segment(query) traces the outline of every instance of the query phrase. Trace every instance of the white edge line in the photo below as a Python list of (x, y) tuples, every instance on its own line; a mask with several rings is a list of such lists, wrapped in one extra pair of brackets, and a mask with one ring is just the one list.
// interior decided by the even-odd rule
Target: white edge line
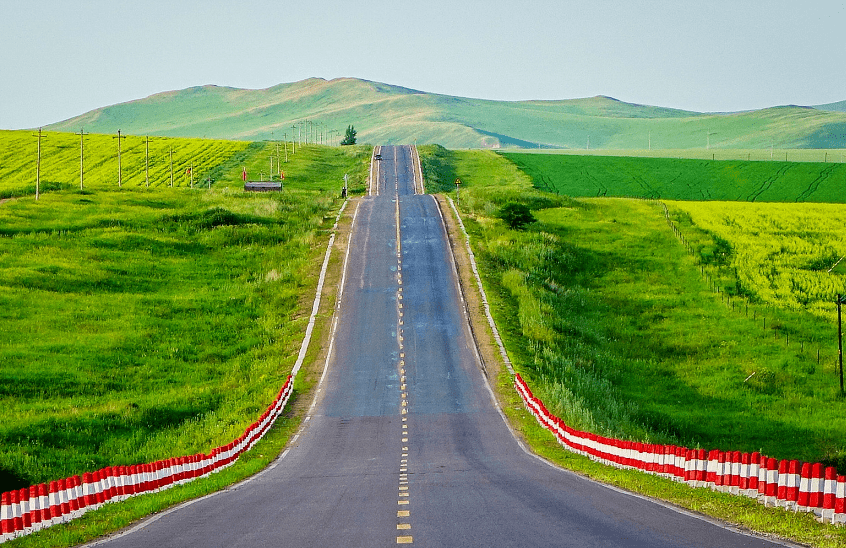
[[(171, 513), (227, 491), (235, 490), (241, 486), (259, 478), (275, 468), (287, 455), (290, 451), (290, 447), (284, 450), (272, 463), (259, 472), (243, 480), (201, 497), (186, 501), (154, 515), (142, 518), (138, 524), (118, 533), (109, 535), (88, 543), (80, 545), (80, 548), (92, 548), (131, 534), (146, 527)], [(322, 282), (325, 277), (325, 271), (334, 240), (334, 232), (337, 228), (339, 220), (348, 202), (345, 200), (336, 217), (321, 272), (321, 276), (316, 293), (314, 309), (319, 307), (320, 297), (322, 290)], [(297, 440), (311, 416), (309, 415), (304, 420), (300, 429), (288, 442), (291, 443)], [(307, 348), (311, 332), (307, 330), (306, 337), (301, 348)], [(346, 273), (347, 261), (349, 254), (349, 244), (344, 264), (344, 279)], [(328, 355), (320, 383), (322, 384), (328, 364), (329, 358)], [(332, 346), (334, 342), (334, 327), (330, 344), (330, 356)], [(353, 219), (354, 225), (358, 210), (358, 204)], [(315, 397), (311, 407), (313, 408), (318, 396), (316, 392)], [(314, 317), (314, 312), (310, 321), (310, 328), (313, 323)], [(297, 360), (299, 364), (295, 367), (298, 372), (301, 361)], [(292, 378), (296, 373), (292, 370)], [(349, 233), (352, 234), (352, 225)]]
[(507, 369), (513, 378), (515, 372), (503, 344), (497, 328), (490, 311), (490, 307), (482, 283), (475, 260), (474, 254), (470, 245), (470, 238), (468, 234), (461, 218), (452, 199), (448, 195), (447, 198), (456, 216), (459, 225), (465, 237), (466, 246), (471, 264), (471, 268), (474, 274), (484, 307), (486, 316), (493, 333), (494, 338), (499, 348), (501, 356)]
[[(619, 493), (650, 502), (680, 514), (706, 522), (737, 534), (794, 548), (804, 548), (805, 545), (797, 544), (787, 540), (757, 533), (703, 514), (700, 514), (665, 501), (602, 482), (562, 467), (538, 455), (529, 449), (519, 438), (504, 414), (486, 375), (481, 376), (499, 414), (518, 446), (528, 455), (554, 469)], [(467, 245), (474, 273), (485, 304), (486, 311), (490, 310), (481, 283), (469, 242), (469, 236), (464, 227), (460, 217), (451, 198), (447, 196), (467, 240)], [(488, 319), (500, 345), (501, 352), (505, 353), (491, 315), (488, 313)], [(514, 372), (509, 361), (507, 361), (508, 370), (513, 376)]]
[(294, 367), (291, 372), (292, 377), (296, 377), (304, 361), (311, 339), (317, 314), (319, 310), (323, 288), (333, 245), (335, 240), (337, 226), (340, 218), (349, 200), (345, 200), (342, 205), (336, 217), (324, 256), (311, 313), (308, 323), (303, 341)]

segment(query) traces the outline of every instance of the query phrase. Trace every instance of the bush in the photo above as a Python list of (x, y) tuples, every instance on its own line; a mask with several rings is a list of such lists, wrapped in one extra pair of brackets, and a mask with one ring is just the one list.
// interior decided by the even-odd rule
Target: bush
[(511, 229), (517, 230), (521, 230), (528, 224), (536, 222), (536, 220), (528, 206), (520, 203), (509, 202), (500, 209), (498, 214), (499, 218), (505, 221)]

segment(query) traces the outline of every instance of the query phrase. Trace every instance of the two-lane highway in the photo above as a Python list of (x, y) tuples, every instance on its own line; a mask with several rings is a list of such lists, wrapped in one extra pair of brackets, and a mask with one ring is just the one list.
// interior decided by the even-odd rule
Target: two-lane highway
[(357, 205), (337, 317), (337, 329), (317, 401), (300, 434), (275, 467), (247, 483), (166, 514), (108, 542), (112, 546), (223, 546), (389, 546), (399, 544), (452, 547), (469, 546), (715, 546), (776, 546), (769, 541), (739, 533), (657, 503), (597, 484), (553, 467), (525, 452), (517, 443), (497, 409), (481, 371), (466, 319), (443, 221), (433, 197), (415, 194), (411, 147), (382, 147), (378, 183)]

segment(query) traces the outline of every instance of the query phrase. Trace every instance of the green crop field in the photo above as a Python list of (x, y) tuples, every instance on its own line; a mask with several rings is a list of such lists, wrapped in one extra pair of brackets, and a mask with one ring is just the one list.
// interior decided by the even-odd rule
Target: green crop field
[[(671, 215), (683, 232), (690, 234), (689, 243), (722, 271), (718, 276), (731, 280), (726, 284), (728, 292), (742, 295), (753, 302), (765, 303), (786, 310), (809, 312), (832, 323), (836, 320), (835, 295), (846, 293), (846, 280), (840, 267), (846, 252), (846, 207), (838, 204), (756, 204), (733, 202), (667, 202)], [(710, 242), (718, 240), (720, 257), (716, 257), (709, 243), (699, 243), (702, 236)], [(687, 233), (686, 226), (695, 229)]]
[[(719, 203), (667, 203), (672, 217), (690, 246), (690, 252), (669, 227), (661, 203), (645, 200), (565, 197), (535, 189), (531, 178), (517, 169), (514, 163), (494, 153), (449, 151), (431, 147), (420, 149), (427, 180), (446, 182), (461, 177), (461, 205), (497, 321), (512, 359), (550, 409), (575, 427), (618, 437), (740, 451), (762, 451), (772, 456), (835, 463), (843, 469), (846, 441), (839, 426), (846, 402), (838, 393), (836, 327), (830, 320), (831, 305), (821, 316), (825, 294), (820, 292), (819, 307), (793, 307), (737, 283), (737, 276), (746, 284), (740, 251), (767, 223), (782, 222), (783, 234), (773, 227), (762, 237), (784, 253), (762, 266), (773, 279), (791, 275), (785, 265), (827, 265), (846, 233), (838, 215), (818, 230), (808, 227), (806, 239), (820, 243), (812, 254), (789, 236), (789, 227), (812, 223), (843, 206), (742, 204), (721, 211)], [(522, 230), (509, 230), (496, 214), (509, 201), (528, 204), (539, 221)], [(735, 234), (714, 227), (731, 219), (751, 225)]]
[(503, 155), (531, 177), (537, 187), (547, 191), (575, 197), (604, 196), (653, 198), (657, 199), (780, 202), (819, 202), (846, 203), (846, 165), (830, 157), (830, 162), (717, 160), (677, 158), (609, 157), (557, 154), (504, 153)]
[[(181, 139), (133, 136), (122, 136), (120, 143), (120, 163), (118, 159), (118, 141), (115, 135), (87, 134), (80, 139), (79, 135), (44, 131), (41, 138), (40, 192), (71, 189), (97, 189), (118, 188), (119, 184), (128, 188), (139, 187), (180, 187), (200, 186), (220, 177), (222, 169), (231, 168), (248, 157), (248, 151), (256, 146), (248, 142), (196, 139)], [(34, 194), (39, 169), (37, 131), (0, 131), (0, 198)], [(82, 177), (79, 175), (82, 158)]]
[(801, 162), (837, 163), (846, 163), (846, 149), (815, 149), (811, 148), (797, 149), (770, 149), (716, 148), (658, 149), (543, 149), (529, 150), (514, 148), (503, 148), (496, 151), (505, 154), (528, 154), (616, 157), (663, 158), (721, 161), (727, 160), (740, 161), (778, 161)]
[[(191, 189), (182, 171), (178, 186), (169, 187), (169, 171), (159, 166), (148, 189), (139, 168), (138, 154), (129, 164), (122, 189), (116, 186), (115, 142), (108, 136), (91, 136), (86, 144), (92, 158), (91, 185), (80, 191), (74, 180), (73, 152), (65, 150), (67, 167), (56, 157), (41, 168), (51, 184), (36, 202), (25, 175), (0, 181), (0, 189), (23, 195), (0, 203), (0, 464), (0, 492), (112, 465), (130, 464), (203, 451), (236, 438), (274, 398), (296, 358), (327, 235), (338, 206), (344, 173), (349, 173), (353, 191), (363, 192), (370, 155), (369, 147), (304, 147), (284, 161), (285, 189), (282, 193), (244, 193), (240, 188), (242, 166), (258, 176), (276, 152), (274, 144), (163, 139), (156, 153), (172, 148), (182, 150), (183, 167), (191, 157), (215, 180)], [(13, 174), (34, 164), (31, 132), (3, 132), (3, 173)], [(79, 136), (48, 134), (44, 142), (78, 144)], [(137, 150), (138, 138), (129, 137), (125, 150)], [(19, 158), (8, 143), (18, 143)]]

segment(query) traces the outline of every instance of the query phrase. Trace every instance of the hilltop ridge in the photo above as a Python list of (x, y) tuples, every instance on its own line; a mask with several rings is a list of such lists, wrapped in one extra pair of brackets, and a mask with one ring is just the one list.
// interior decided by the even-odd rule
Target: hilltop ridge
[(816, 107), (786, 106), (736, 113), (701, 113), (657, 106), (641, 105), (602, 95), (588, 98), (556, 100), (500, 101), (449, 96), (356, 78), (312, 78), (255, 90), (209, 84), (159, 93), (140, 99), (97, 109), (46, 127), (51, 130), (111, 133), (119, 129), (130, 134), (253, 140), (301, 138), (305, 119), (316, 125), (317, 139), (328, 142), (350, 124), (355, 126), (360, 141), (377, 144), (436, 143), (452, 148), (608, 148), (612, 149), (681, 148), (738, 148), (846, 148), (846, 101)]

